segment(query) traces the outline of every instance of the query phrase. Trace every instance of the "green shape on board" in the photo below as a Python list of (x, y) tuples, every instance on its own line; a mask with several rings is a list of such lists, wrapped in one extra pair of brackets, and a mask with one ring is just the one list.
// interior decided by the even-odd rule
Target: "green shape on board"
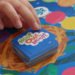
[(2, 72), (3, 75), (18, 75), (19, 73), (20, 72), (8, 70), (3, 69)]
[(67, 46), (65, 49), (66, 52), (71, 52), (75, 50), (75, 46), (73, 45), (71, 46)]
[(5, 75), (14, 75), (12, 74), (2, 74)]
[(42, 0), (45, 2), (56, 2), (56, 0)]
[(57, 69), (56, 65), (52, 64), (49, 64), (44, 70), (43, 69), (39, 75), (57, 75), (58, 70)]

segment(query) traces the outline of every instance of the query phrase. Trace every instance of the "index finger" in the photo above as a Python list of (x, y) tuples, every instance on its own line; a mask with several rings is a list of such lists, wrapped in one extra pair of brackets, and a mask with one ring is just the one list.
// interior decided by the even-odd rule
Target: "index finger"
[(28, 1), (29, 0), (20, 0), (21, 2), (29, 8), (29, 11), (30, 9), (35, 18), (38, 23), (39, 25), (40, 23), (40, 21), (38, 17), (37, 16), (36, 12), (32, 6)]
[(1, 1), (0, 4), (0, 12), (4, 12), (2, 13), (4, 14), (10, 19), (12, 23), (15, 28), (21, 28), (22, 26), (22, 24), (19, 17), (17, 13), (11, 4), (7, 2), (3, 1)]

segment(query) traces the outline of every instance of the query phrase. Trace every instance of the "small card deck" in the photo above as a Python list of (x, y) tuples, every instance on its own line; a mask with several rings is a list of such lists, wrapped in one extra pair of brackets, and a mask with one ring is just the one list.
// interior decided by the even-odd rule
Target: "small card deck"
[(21, 34), (12, 40), (12, 43), (14, 50), (19, 57), (29, 66), (35, 65), (37, 63), (42, 61), (46, 59), (52, 55), (57, 52), (58, 44), (58, 42), (56, 40), (56, 36), (53, 34), (44, 29), (38, 30), (35, 31), (35, 30), (30, 29), (26, 31)]

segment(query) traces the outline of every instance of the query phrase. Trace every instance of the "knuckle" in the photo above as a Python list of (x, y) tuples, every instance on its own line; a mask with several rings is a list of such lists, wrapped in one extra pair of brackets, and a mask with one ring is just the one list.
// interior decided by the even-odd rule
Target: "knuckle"
[(16, 5), (16, 9), (18, 9), (18, 10), (22, 9), (21, 5), (17, 4), (19, 5)]
[(0, 2), (0, 7), (2, 7), (2, 8), (7, 6), (7, 2), (3, 1)]
[(7, 8), (9, 5), (9, 3), (4, 1), (1, 1), (0, 4), (0, 8), (3, 9)]
[(14, 14), (13, 18), (14, 16), (14, 21), (16, 22), (20, 20), (20, 17), (19, 16)]

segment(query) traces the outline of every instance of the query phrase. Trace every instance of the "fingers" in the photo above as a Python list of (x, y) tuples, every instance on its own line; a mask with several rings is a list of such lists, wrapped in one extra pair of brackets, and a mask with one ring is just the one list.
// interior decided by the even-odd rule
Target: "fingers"
[(28, 22), (23, 21), (25, 20), (20, 16), (20, 18), (22, 22), (23, 26), (26, 30), (29, 29), (30, 26), (26, 23)]
[[(25, 3), (25, 0), (23, 4), (23, 1), (15, 0), (8, 0), (6, 1), (1, 1), (0, 4), (0, 12), (1, 12), (7, 16), (13, 24), (14, 27), (17, 28), (21, 28), (22, 27), (22, 23), (20, 18), (19, 15), (22, 17), (23, 21), (24, 25), (25, 23), (24, 27), (30, 27), (31, 27), (31, 28), (36, 30), (41, 28), (39, 25), (40, 23), (38, 18), (37, 17), (36, 13), (33, 8), (28, 2), (27, 0)], [(11, 25), (8, 27), (13, 27)], [(8, 2), (7, 3), (7, 1), (8, 1)], [(0, 26), (1, 26), (1, 25), (0, 24)], [(2, 24), (2, 26), (3, 26), (3, 25)], [(7, 28), (7, 25), (6, 26)], [(25, 26), (25, 25), (26, 25), (27, 26)]]
[(29, 8), (30, 11), (31, 9), (31, 12), (35, 18), (38, 23), (39, 25), (40, 23), (39, 18), (38, 18), (36, 13), (34, 9), (30, 3), (26, 0), (20, 0), (21, 2)]
[(4, 15), (2, 18), (2, 22), (3, 22), (5, 28), (13, 28), (14, 27), (11, 21), (8, 17)]
[(17, 13), (11, 4), (7, 2), (1, 1), (0, 4), (0, 12), (2, 12), (10, 19), (13, 24), (15, 28), (21, 28), (22, 26), (22, 24), (19, 17)]
[(4, 25), (1, 19), (0, 20), (0, 30), (3, 30), (4, 29)]
[(29, 9), (19, 1), (17, 0), (15, 2), (11, 2), (14, 7), (17, 11), (23, 18), (25, 21), (26, 23), (27, 21), (27, 23), (31, 28), (37, 30), (35, 29), (40, 29), (40, 27), (37, 22), (35, 18)]

